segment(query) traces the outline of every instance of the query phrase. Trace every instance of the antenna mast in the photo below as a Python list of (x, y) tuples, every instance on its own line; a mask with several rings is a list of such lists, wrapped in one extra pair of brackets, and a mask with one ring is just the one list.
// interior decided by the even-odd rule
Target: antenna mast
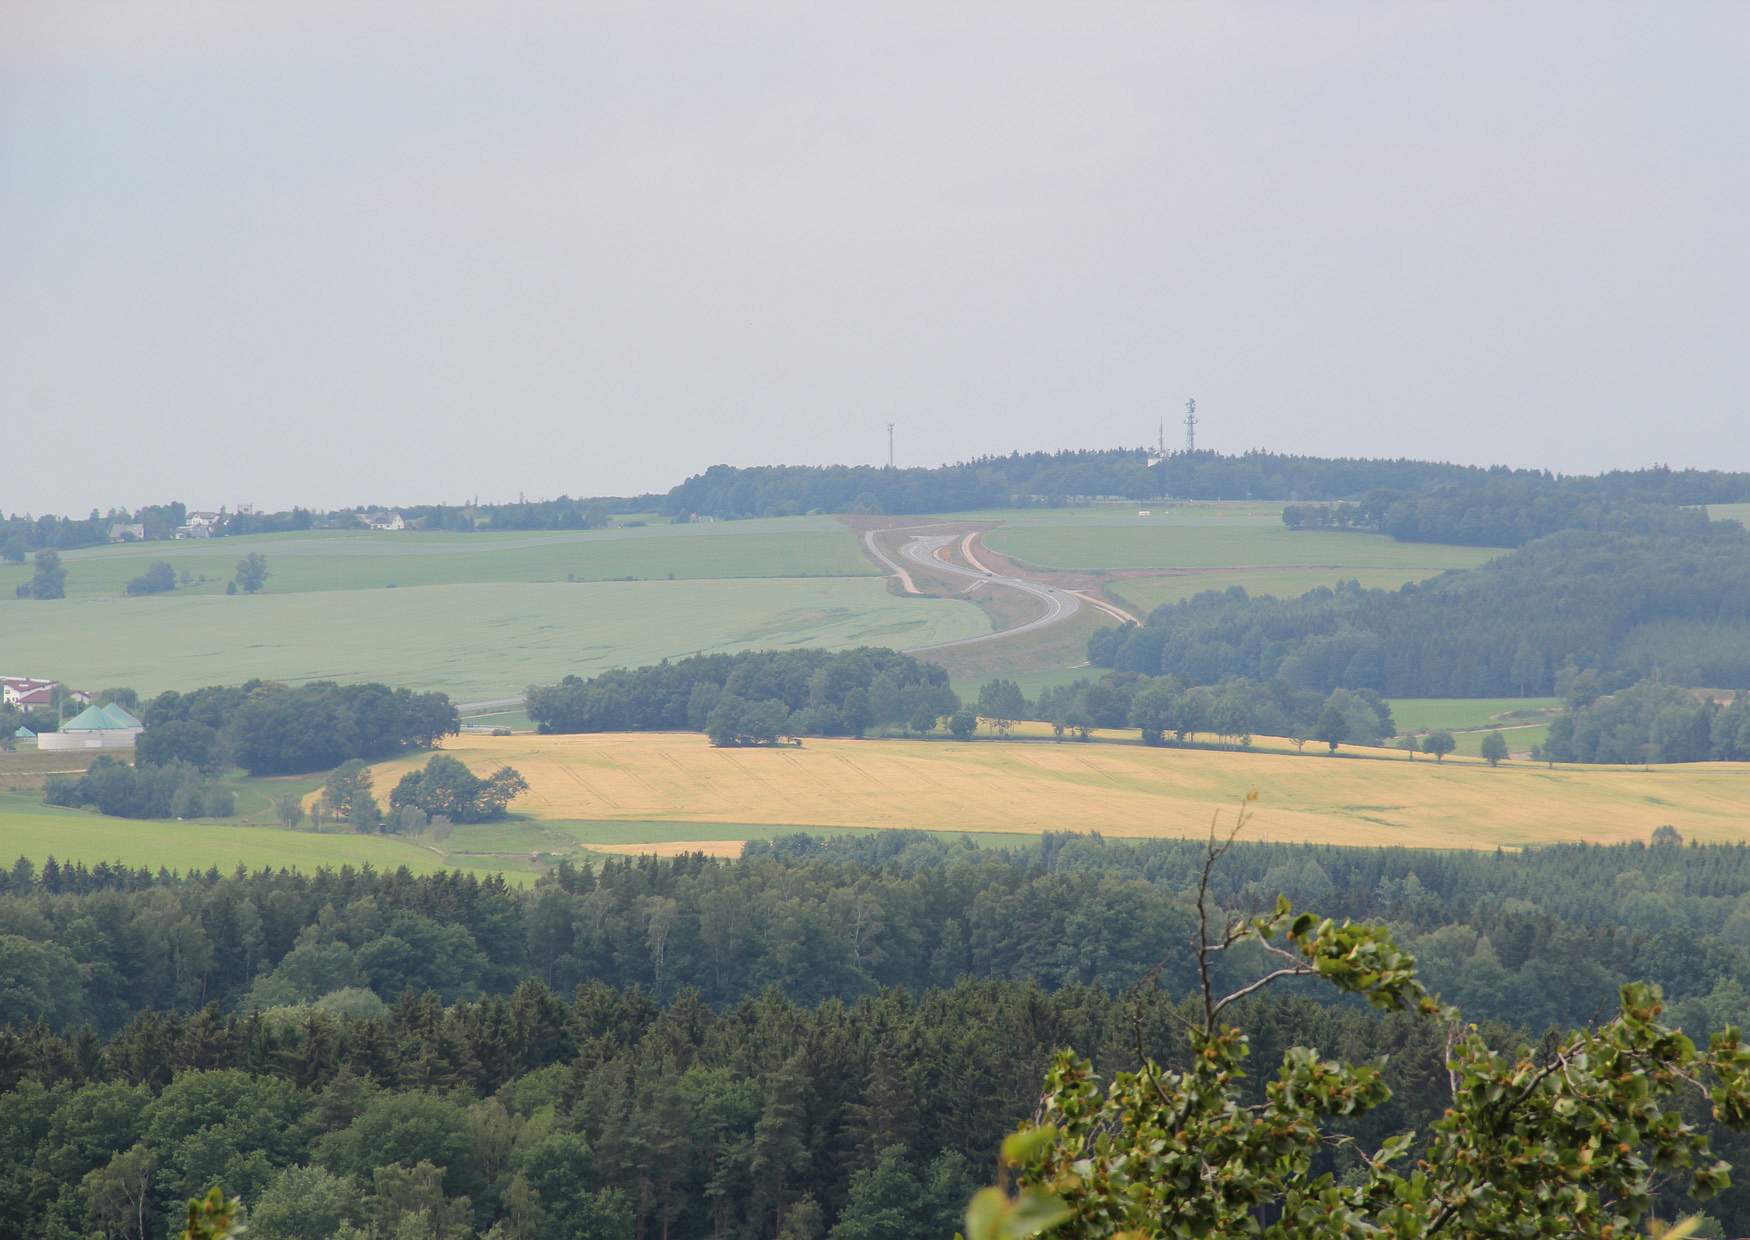
[(1196, 403), (1194, 399), (1189, 399), (1186, 404), (1187, 412), (1184, 422), (1186, 433), (1186, 443), (1185, 450), (1187, 454), (1195, 453), (1195, 429), (1198, 422), (1195, 411)]
[(889, 452), (888, 469), (894, 468), (894, 423), (890, 420), (887, 425), (889, 444)]

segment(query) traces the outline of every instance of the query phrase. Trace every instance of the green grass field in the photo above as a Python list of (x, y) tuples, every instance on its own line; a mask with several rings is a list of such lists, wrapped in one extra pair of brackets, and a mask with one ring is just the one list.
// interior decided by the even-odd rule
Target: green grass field
[(1357, 579), (1363, 587), (1389, 590), (1439, 574), (1443, 569), (1427, 566), (1419, 568), (1337, 569), (1259, 569), (1186, 573), (1168, 576), (1121, 577), (1113, 579), (1104, 587), (1107, 592), (1129, 603), (1143, 616), (1162, 604), (1181, 601), (1202, 592), (1240, 586), (1253, 596), (1270, 595), (1281, 598), (1295, 598), (1318, 587), (1334, 587), (1339, 580)]
[(1400, 734), (1443, 728), (1454, 732), (1543, 721), (1561, 706), (1561, 699), (1550, 697), (1485, 699), (1443, 698), (1391, 699), (1389, 703)]
[[(691, 851), (690, 845), (722, 855), (738, 855), (741, 843), (804, 832), (822, 837), (871, 834), (874, 828), (759, 826), (708, 823), (541, 821), (518, 817), (504, 822), (457, 826), (441, 838), (291, 830), (238, 820), (219, 822), (134, 821), (42, 805), (34, 796), (0, 793), (0, 867), (22, 856), (39, 866), (51, 856), (62, 862), (106, 862), (178, 870), (287, 868), (310, 872), (320, 867), (371, 865), (382, 870), (404, 866), (419, 874), (449, 868), (500, 874), (519, 884), (531, 882), (542, 867), (564, 856), (574, 860), (626, 851)], [(240, 800), (264, 806), (294, 781), (244, 781)], [(1033, 843), (1036, 834), (966, 833), (981, 845), (1014, 848)], [(306, 792), (319, 785), (319, 778), (301, 781)]]
[(1498, 729), (1483, 729), (1455, 733), (1456, 753), (1473, 757), (1480, 756), (1483, 739), (1493, 730), (1499, 730), (1511, 754), (1526, 754), (1535, 746), (1542, 745), (1547, 738), (1549, 728), (1547, 724), (1504, 726)]
[(1182, 515), (1178, 511), (1124, 521), (1020, 525), (994, 530), (985, 540), (994, 550), (1032, 565), (1056, 569), (1115, 570), (1270, 567), (1318, 567), (1334, 569), (1405, 569), (1421, 575), (1477, 565), (1500, 553), (1489, 549), (1398, 542), (1381, 534), (1289, 530), (1279, 524), (1263, 525), (1251, 510), (1229, 522), (1202, 514)]
[(463, 726), (496, 728), (507, 727), (515, 731), (533, 730), (534, 724), (522, 709), (509, 709), (507, 710), (494, 710), (481, 713), (471, 713), (463, 716), (462, 720)]
[(0, 856), (10, 860), (23, 855), (39, 865), (48, 857), (91, 864), (104, 861), (175, 870), (246, 867), (297, 868), (308, 872), (320, 866), (365, 865), (389, 870), (404, 865), (421, 874), (446, 867), (444, 854), (397, 837), (288, 831), (275, 828), (231, 824), (127, 820), (41, 805), (34, 797), (0, 794)]
[(84, 686), (130, 685), (144, 694), (261, 677), (297, 682), (315, 679), (367, 680), (447, 691), (460, 702), (518, 695), (529, 684), (700, 652), (798, 646), (915, 645), (989, 632), (986, 616), (967, 601), (896, 597), (878, 577), (750, 580), (468, 584), (401, 589), (133, 599), (93, 597), (51, 601), (0, 600), (0, 622), (9, 666)]
[[(608, 530), (456, 533), (337, 531), (116, 545), (64, 552), (69, 598), (116, 596), (151, 563), (160, 560), (207, 582), (186, 587), (191, 594), (223, 594), (239, 559), (253, 551), (268, 559), (270, 592), (277, 594), (477, 583), (794, 577), (876, 575), (850, 530), (834, 518), (803, 518), (680, 525), (662, 524)], [(27, 564), (0, 566), (0, 596), (9, 597), (32, 570)], [(163, 596), (130, 600), (135, 608), (146, 608), (167, 601)]]

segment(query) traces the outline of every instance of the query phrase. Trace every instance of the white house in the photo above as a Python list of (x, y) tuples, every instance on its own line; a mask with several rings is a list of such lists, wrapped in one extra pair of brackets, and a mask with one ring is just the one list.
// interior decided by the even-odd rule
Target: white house
[(52, 706), (55, 682), (27, 677), (0, 676), (0, 704), (16, 706), (20, 709)]
[(364, 523), (374, 530), (393, 531), (401, 531), (407, 528), (403, 515), (398, 512), (371, 511), (363, 515)]
[(221, 522), (221, 514), (208, 511), (188, 512), (186, 523), (176, 529), (176, 537), (180, 539), (195, 538), (208, 538), (214, 536)]

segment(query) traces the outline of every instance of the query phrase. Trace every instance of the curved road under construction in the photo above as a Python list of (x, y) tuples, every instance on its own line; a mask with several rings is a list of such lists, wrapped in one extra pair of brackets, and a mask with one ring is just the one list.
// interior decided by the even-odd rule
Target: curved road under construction
[[(869, 555), (894, 573), (908, 593), (920, 593), (903, 561), (939, 573), (968, 580), (972, 587), (983, 586), (1017, 591), (1038, 600), (1044, 608), (1041, 614), (1030, 621), (993, 633), (908, 648), (907, 653), (950, 649), (1027, 634), (1067, 621), (1077, 614), (1085, 602), (1121, 620), (1133, 619), (1115, 608), (1070, 590), (988, 570), (977, 557), (974, 545), (978, 535), (907, 534), (897, 560), (879, 545), (876, 530), (864, 532), (863, 541)], [(968, 566), (946, 559), (942, 553), (957, 542)]]

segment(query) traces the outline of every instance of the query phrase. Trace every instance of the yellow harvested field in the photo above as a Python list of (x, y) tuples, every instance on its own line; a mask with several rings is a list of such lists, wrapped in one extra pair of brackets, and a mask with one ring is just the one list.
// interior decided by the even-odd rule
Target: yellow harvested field
[(746, 842), (735, 838), (697, 841), (676, 840), (621, 844), (592, 843), (587, 846), (591, 851), (627, 855), (649, 855), (671, 857), (693, 854), (702, 854), (713, 857), (734, 858), (740, 857)]
[[(1261, 793), (1250, 838), (1360, 845), (1478, 848), (1570, 841), (1644, 840), (1662, 823), (1703, 842), (1750, 840), (1750, 764), (1711, 763), (1651, 768), (1556, 768), (1512, 762), (1494, 770), (1477, 761), (1341, 760), (1309, 755), (1141, 748), (1137, 745), (811, 739), (801, 748), (715, 750), (697, 733), (452, 737), (445, 749), (482, 775), (506, 763), (522, 771), (532, 789), (512, 807), (519, 813), (549, 820), (863, 827), (1025, 833), (1069, 829), (1126, 837), (1196, 836), (1206, 832), (1212, 813), (1229, 813), (1248, 789)], [(412, 756), (381, 765), (375, 784), (382, 794), (424, 757)]]

